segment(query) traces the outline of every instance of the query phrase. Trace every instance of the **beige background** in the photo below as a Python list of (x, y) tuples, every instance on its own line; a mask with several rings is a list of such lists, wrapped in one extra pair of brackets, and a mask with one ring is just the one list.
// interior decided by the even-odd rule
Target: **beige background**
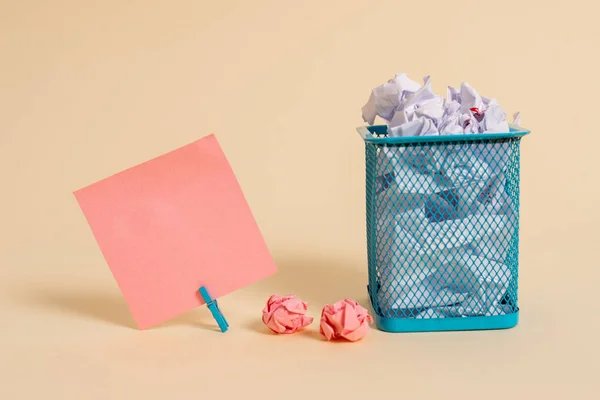
[[(56, 398), (60, 399), (259, 398), (427, 398), (598, 398), (598, 287), (598, 112), (600, 27), (597, 7), (592, 0), (550, 1), (262, 1), (1, 1), (0, 6), (0, 311), (0, 399)], [(293, 292), (310, 302), (310, 314), (318, 318), (322, 305), (350, 295), (367, 306), (364, 212), (364, 159), (362, 142), (353, 129), (361, 123), (360, 110), (371, 90), (399, 71), (416, 79), (431, 74), (436, 92), (466, 80), (484, 95), (497, 97), (509, 114), (521, 110), (523, 125), (534, 132), (522, 145), (521, 325), (509, 331), (423, 334), (387, 334), (373, 329), (361, 343), (336, 344), (320, 341), (316, 324), (304, 333), (280, 338), (267, 334), (259, 322), (260, 312), (269, 294)], [(233, 167), (281, 271), (275, 276), (220, 300), (232, 328), (226, 335), (217, 332), (208, 310), (202, 307), (152, 330), (138, 331), (71, 192), (90, 183), (209, 134), (216, 133)]]

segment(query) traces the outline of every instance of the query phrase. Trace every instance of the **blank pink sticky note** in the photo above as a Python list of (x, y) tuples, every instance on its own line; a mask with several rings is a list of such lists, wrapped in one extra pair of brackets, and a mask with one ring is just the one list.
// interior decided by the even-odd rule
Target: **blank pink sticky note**
[(213, 300), (275, 273), (276, 267), (235, 176), (214, 135), (210, 135), (195, 142), (95, 183), (74, 193), (104, 256), (141, 330), (160, 323), (204, 303), (197, 290), (205, 285)]

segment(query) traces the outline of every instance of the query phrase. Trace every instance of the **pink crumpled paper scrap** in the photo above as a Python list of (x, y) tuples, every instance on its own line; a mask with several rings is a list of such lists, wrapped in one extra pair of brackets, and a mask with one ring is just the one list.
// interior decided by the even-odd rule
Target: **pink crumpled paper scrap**
[(323, 308), (320, 323), (320, 333), (324, 336), (327, 341), (331, 340), (341, 338), (354, 342), (363, 338), (369, 330), (369, 325), (373, 323), (373, 319), (368, 313), (366, 309), (350, 298), (346, 298), (331, 305), (327, 305)]
[(294, 333), (303, 328), (309, 325), (313, 322), (314, 318), (306, 315), (308, 304), (294, 295), (290, 295), (284, 296), (272, 295), (268, 300), (263, 312), (262, 319), (263, 323), (273, 332), (281, 334), (289, 334)]

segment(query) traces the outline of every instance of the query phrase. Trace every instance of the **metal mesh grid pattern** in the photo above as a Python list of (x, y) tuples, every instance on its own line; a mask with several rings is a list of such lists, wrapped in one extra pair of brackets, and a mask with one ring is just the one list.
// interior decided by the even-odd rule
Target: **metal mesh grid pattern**
[(504, 315), (517, 312), (518, 264), (520, 137), (463, 141), (386, 144), (366, 142), (366, 186), (369, 293), (375, 313), (386, 318), (456, 318)]

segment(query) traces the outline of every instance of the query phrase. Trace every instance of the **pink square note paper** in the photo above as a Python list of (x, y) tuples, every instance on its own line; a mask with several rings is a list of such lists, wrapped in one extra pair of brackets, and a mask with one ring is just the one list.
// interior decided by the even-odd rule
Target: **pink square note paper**
[(140, 329), (156, 325), (205, 303), (197, 290), (204, 285), (213, 299), (223, 296), (275, 273), (277, 269), (238, 182), (215, 136), (210, 135), (195, 142), (99, 181), (74, 193), (108, 265)]

